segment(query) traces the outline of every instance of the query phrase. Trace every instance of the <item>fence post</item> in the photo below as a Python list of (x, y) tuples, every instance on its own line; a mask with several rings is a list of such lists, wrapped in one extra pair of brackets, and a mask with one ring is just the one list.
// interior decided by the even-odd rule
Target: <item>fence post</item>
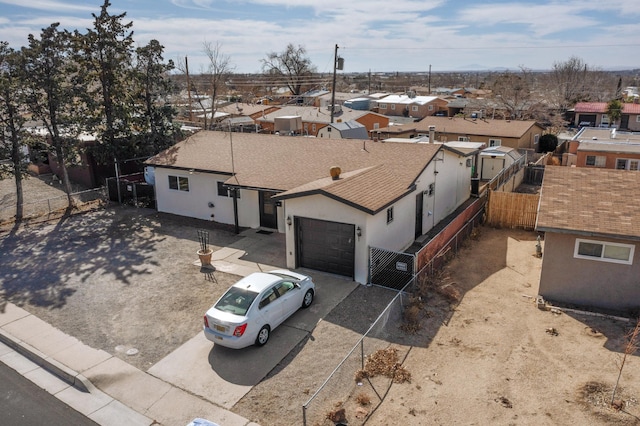
[(306, 424), (306, 406), (304, 405), (302, 406), (303, 416), (303, 426), (306, 426), (307, 422)]
[(361, 367), (364, 371), (364, 338), (362, 338), (360, 343), (361, 349)]

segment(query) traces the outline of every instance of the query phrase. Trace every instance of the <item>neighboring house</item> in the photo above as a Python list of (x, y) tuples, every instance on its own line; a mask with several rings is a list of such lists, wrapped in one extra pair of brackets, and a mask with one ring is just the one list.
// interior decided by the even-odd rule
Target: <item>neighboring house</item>
[(623, 107), (620, 118), (616, 123), (611, 123), (607, 111), (607, 102), (580, 102), (575, 105), (574, 110), (575, 117), (574, 125), (581, 127), (609, 127), (614, 126), (621, 130), (640, 131), (640, 103), (623, 103)]
[[(329, 108), (296, 106), (286, 106), (270, 113), (257, 116), (254, 115), (256, 123), (267, 133), (275, 133), (275, 126), (276, 118), (281, 117), (290, 117), (297, 116), (301, 118), (302, 124), (302, 129), (300, 134), (310, 136), (317, 136), (319, 131), (323, 128), (331, 124), (331, 111)], [(364, 126), (368, 131), (389, 125), (389, 118), (383, 115), (374, 112), (353, 110), (338, 106), (334, 114), (334, 123), (352, 121), (356, 121)]]
[(606, 168), (638, 171), (640, 159), (640, 133), (619, 132), (614, 129), (582, 128), (569, 143), (569, 150), (563, 157), (563, 165), (575, 165), (579, 167)]
[(479, 178), (482, 180), (490, 180), (497, 176), (503, 169), (507, 168), (519, 160), (523, 156), (514, 148), (503, 146), (496, 146), (494, 147), (489, 147), (482, 150), (479, 155)]
[(434, 132), (434, 141), (444, 142), (449, 141), (468, 141), (485, 143), (487, 147), (498, 146), (505, 146), (518, 149), (532, 149), (537, 151), (539, 139), (545, 129), (538, 122), (530, 120), (500, 120), (447, 117), (427, 117), (416, 123), (386, 127), (371, 132), (373, 139), (383, 139), (400, 137), (411, 138), (428, 135), (432, 127)]
[(443, 144), (386, 143), (363, 140), (312, 140), (302, 137), (201, 131), (145, 162), (154, 168), (156, 197), (158, 211), (250, 228), (266, 228), (286, 233), (287, 266), (293, 268), (304, 267), (345, 275), (365, 284), (368, 274), (368, 255), (370, 246), (397, 251), (404, 250), (469, 198), (472, 165), (465, 160), (475, 153), (446, 148)]
[(393, 95), (390, 95), (379, 100), (372, 102), (376, 111), (387, 116), (400, 116), (416, 118), (422, 118), (435, 115), (439, 111), (446, 111), (447, 105), (447, 101), (436, 96)]
[(344, 139), (368, 139), (369, 137), (368, 133), (364, 125), (352, 120), (352, 121), (343, 122), (330, 124), (319, 130), (317, 137), (321, 138)]
[(640, 226), (640, 213), (637, 208), (640, 203), (640, 174), (621, 170), (576, 168), (572, 167), (546, 166), (537, 218), (536, 230), (545, 233), (545, 238), (539, 294), (550, 301), (615, 312), (636, 311), (640, 306), (640, 287), (638, 279), (640, 275)]

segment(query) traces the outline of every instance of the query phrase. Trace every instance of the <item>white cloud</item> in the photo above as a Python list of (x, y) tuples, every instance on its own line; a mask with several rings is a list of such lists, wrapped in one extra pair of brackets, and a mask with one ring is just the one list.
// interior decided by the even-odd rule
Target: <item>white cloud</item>
[(51, 11), (80, 12), (95, 12), (98, 8), (94, 6), (71, 4), (68, 2), (63, 2), (48, 0), (32, 0), (28, 1), (20, 0), (0, 0), (0, 4), (5, 4), (27, 8), (40, 10)]

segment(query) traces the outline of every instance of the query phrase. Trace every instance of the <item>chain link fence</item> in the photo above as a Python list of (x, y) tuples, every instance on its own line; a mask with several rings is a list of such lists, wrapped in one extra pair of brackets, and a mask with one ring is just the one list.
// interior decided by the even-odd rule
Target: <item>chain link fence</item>
[(382, 402), (395, 380), (401, 380), (405, 377), (401, 366), (410, 350), (412, 336), (403, 334), (400, 330), (404, 308), (408, 295), (400, 290), (394, 298), (321, 386), (302, 407), (303, 425), (307, 426), (343, 424), (356, 425), (364, 424), (367, 415), (358, 416), (358, 407), (366, 406), (367, 413), (373, 412)]
[[(67, 195), (62, 195), (40, 200), (27, 202), (23, 203), (23, 219), (28, 220), (47, 220), (64, 214), (69, 206), (69, 201)], [(74, 207), (75, 211), (84, 211), (103, 206), (107, 201), (106, 187), (100, 188), (92, 189), (70, 194)], [(14, 222), (16, 213), (17, 206), (14, 204), (0, 206), (0, 223), (6, 224)]]

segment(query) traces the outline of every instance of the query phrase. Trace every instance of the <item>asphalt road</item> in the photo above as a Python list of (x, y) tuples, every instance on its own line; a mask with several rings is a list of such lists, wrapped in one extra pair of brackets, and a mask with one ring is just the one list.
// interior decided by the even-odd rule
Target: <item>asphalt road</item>
[(66, 426), (70, 425), (87, 426), (96, 426), (96, 423), (76, 411), (23, 377), (0, 361), (0, 423), (4, 426), (40, 426), (45, 424), (49, 426)]

